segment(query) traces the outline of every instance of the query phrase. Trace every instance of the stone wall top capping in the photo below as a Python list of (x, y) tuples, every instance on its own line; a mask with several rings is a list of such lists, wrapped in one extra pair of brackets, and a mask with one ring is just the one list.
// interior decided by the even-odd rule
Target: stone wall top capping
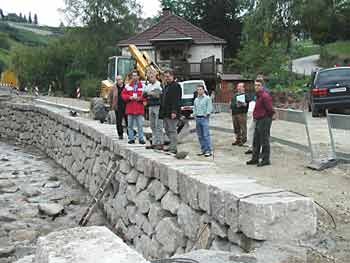
[(36, 263), (53, 263), (57, 262), (76, 263), (110, 263), (115, 262), (116, 258), (119, 263), (147, 263), (147, 261), (138, 253), (127, 246), (124, 242), (105, 227), (101, 227), (93, 226), (94, 227), (77, 228), (69, 229), (61, 231), (53, 232), (46, 236), (39, 238), (36, 251), (35, 260)]

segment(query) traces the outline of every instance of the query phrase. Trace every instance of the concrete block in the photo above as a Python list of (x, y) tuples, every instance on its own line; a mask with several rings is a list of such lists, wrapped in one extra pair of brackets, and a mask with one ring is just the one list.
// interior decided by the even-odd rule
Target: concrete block
[(39, 238), (36, 251), (35, 260), (36, 263), (55, 263), (60, 262), (73, 263), (114, 263), (117, 257), (119, 263), (146, 263), (147, 261), (139, 254), (126, 245), (122, 240), (105, 227), (88, 227), (86, 228), (75, 228), (51, 233), (45, 237)]
[(128, 174), (130, 172), (131, 168), (131, 167), (129, 163), (127, 160), (121, 160), (120, 167), (120, 171), (125, 174)]
[(245, 235), (253, 239), (262, 240), (281, 240), (300, 239), (312, 236), (316, 233), (317, 220), (316, 207), (312, 199), (310, 198), (299, 196), (295, 194), (282, 193), (278, 194), (253, 196), (249, 198), (240, 200), (239, 211), (239, 228)]

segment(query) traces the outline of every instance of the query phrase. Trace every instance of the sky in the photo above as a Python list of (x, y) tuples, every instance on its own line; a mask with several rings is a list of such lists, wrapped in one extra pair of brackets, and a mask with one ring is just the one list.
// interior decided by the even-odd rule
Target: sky
[[(58, 26), (61, 21), (65, 24), (64, 18), (57, 9), (64, 7), (64, 0), (0, 0), (0, 8), (6, 13), (20, 13), (28, 15), (31, 10), (32, 16), (36, 13), (38, 17), (39, 24), (53, 26)], [(137, 0), (143, 7), (143, 17), (150, 17), (156, 15), (160, 9), (160, 4), (159, 0)]]

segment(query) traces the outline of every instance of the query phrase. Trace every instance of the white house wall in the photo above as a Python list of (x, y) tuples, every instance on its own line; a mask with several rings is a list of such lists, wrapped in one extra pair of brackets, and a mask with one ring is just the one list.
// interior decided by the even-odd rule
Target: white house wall
[(201, 61), (203, 59), (213, 55), (215, 56), (215, 59), (219, 58), (221, 63), (223, 60), (223, 56), (222, 45), (194, 45), (190, 47), (189, 52), (192, 56), (187, 59), (189, 63), (197, 63)]

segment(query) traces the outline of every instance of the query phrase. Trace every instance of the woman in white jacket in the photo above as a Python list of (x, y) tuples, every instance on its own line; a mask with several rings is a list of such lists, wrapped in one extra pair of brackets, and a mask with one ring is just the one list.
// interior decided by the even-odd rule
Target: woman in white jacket
[(248, 112), (247, 115), (248, 123), (247, 140), (248, 150), (244, 153), (247, 154), (252, 154), (253, 142), (254, 134), (256, 123), (256, 122), (253, 117), (253, 113), (255, 106), (255, 100), (252, 100), (249, 104)]

